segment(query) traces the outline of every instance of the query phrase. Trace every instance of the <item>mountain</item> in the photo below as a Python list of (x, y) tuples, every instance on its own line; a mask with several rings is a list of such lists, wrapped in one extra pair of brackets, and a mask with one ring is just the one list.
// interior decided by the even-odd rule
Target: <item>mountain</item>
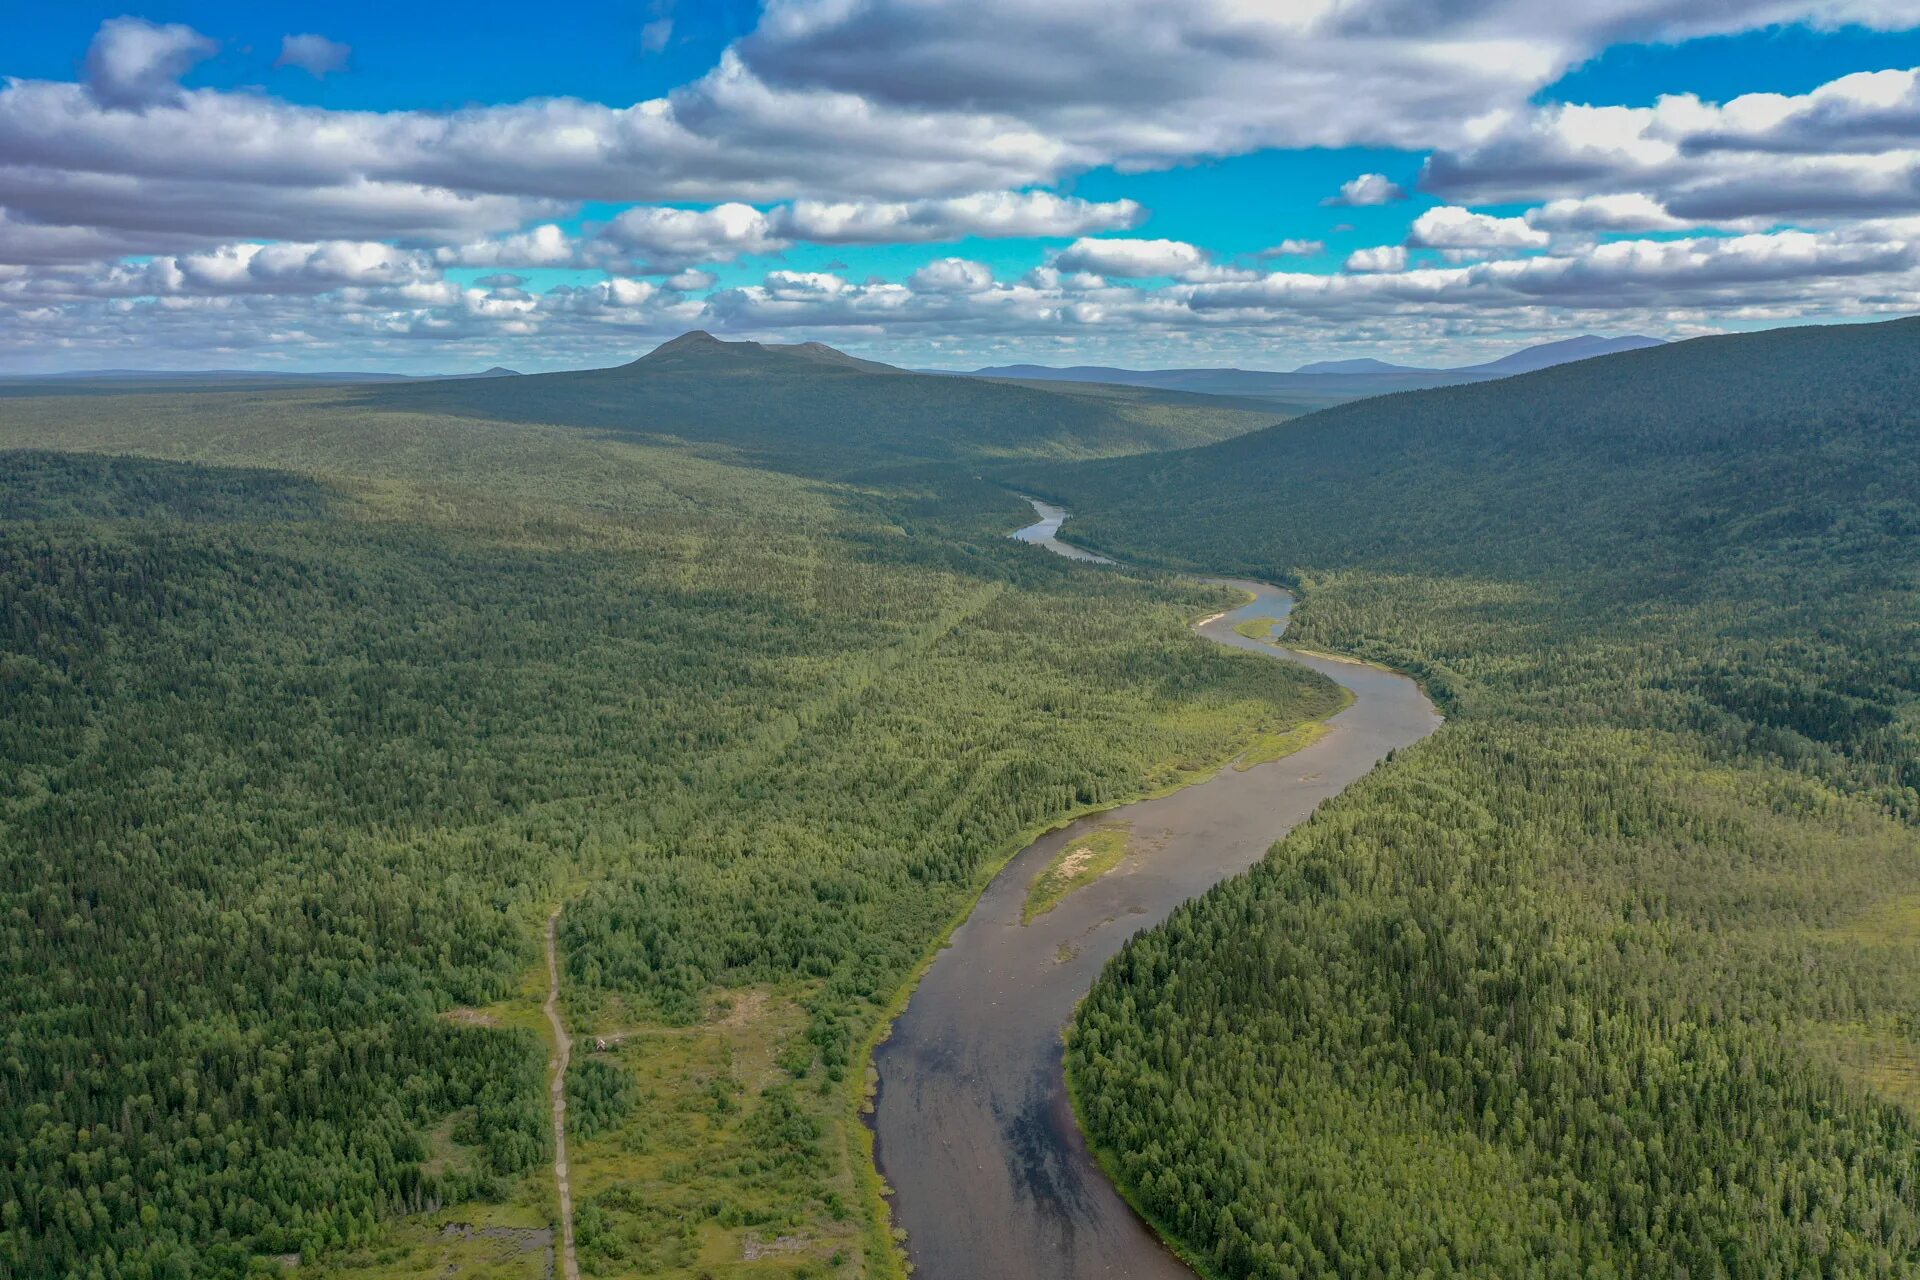
[(1037, 469), (1025, 483), (1070, 505), (1076, 540), (1133, 559), (1289, 581), (1302, 590), (1290, 643), (1373, 658), (1419, 676), (1449, 723), (1323, 807), (1246, 876), (1227, 882), (1129, 943), (1083, 1001), (1067, 1037), (1067, 1071), (1087, 1137), (1137, 1207), (1222, 1275), (1892, 1275), (1920, 1253), (1920, 1205), (1911, 1191), (1920, 1120), (1911, 1068), (1920, 1051), (1920, 568), (1920, 319), (1689, 340), (1453, 388), (1371, 398), (1176, 455)]
[(1272, 405), (1142, 389), (1131, 394), (920, 374), (849, 355), (822, 343), (778, 344), (724, 340), (693, 330), (619, 367), (474, 382), (392, 383), (358, 389), (356, 404), (361, 408), (588, 428), (636, 436), (667, 436), (739, 450), (752, 461), (808, 474), (841, 475), (962, 460), (983, 462), (1020, 457), (1091, 457), (1203, 444), (1269, 424), (1283, 415)]
[(1371, 358), (1352, 359), (1316, 362), (1301, 366), (1293, 373), (1304, 375), (1333, 374), (1369, 374), (1374, 373), (1397, 374), (1431, 372), (1430, 370), (1392, 364)]
[[(1697, 561), (1722, 538), (1748, 534), (1772, 518), (1793, 529), (1821, 526), (1826, 505), (1853, 510), (1870, 494), (1887, 493), (1913, 463), (1916, 417), (1907, 405), (1920, 403), (1920, 318), (1865, 326), (1815, 326), (1663, 344), (1497, 380), (1351, 403), (1131, 471), (1123, 464), (1097, 465), (1075, 476), (1074, 494), (1096, 483), (1102, 495), (1125, 493), (1129, 519), (1152, 523), (1204, 492), (1209, 512), (1262, 513), (1270, 553), (1303, 564), (1365, 546), (1385, 562), (1410, 569), (1468, 559), (1481, 569), (1551, 561), (1603, 571), (1659, 554), (1664, 565)], [(1268, 512), (1275, 492), (1315, 494), (1313, 505), (1291, 500)], [(1204, 539), (1209, 523), (1183, 524)], [(1087, 516), (1081, 529), (1117, 517)]]
[(1663, 340), (1640, 335), (1606, 338), (1593, 335), (1583, 336), (1529, 347), (1484, 364), (1460, 367), (1454, 372), (1482, 372), (1501, 376), (1532, 371), (1600, 356), (1664, 345)]
[(1658, 339), (1636, 336), (1612, 338), (1585, 336), (1526, 348), (1489, 363), (1448, 369), (1430, 369), (1395, 365), (1368, 358), (1311, 363), (1291, 372), (1212, 368), (1187, 368), (1140, 370), (1098, 366), (1053, 367), (1030, 365), (999, 366), (976, 370), (967, 376), (1014, 379), (1026, 381), (1060, 380), (1109, 383), (1255, 398), (1298, 412), (1327, 407), (1370, 396), (1469, 383), (1661, 343)]

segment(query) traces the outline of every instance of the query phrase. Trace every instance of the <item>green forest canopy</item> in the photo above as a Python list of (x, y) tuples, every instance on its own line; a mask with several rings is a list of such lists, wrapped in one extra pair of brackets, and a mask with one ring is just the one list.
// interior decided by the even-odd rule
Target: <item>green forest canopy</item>
[[(848, 1130), (857, 1048), (941, 929), (1025, 831), (1220, 762), (1248, 741), (1335, 705), (1325, 681), (1194, 644), (1181, 625), (1218, 593), (1134, 575), (1087, 575), (1004, 538), (1022, 504), (975, 482), (854, 489), (751, 468), (651, 435), (347, 405), (332, 391), (51, 397), (0, 403), (0, 538), (0, 960), (15, 978), (0, 991), (0, 1270), (13, 1277), (239, 1275), (284, 1252), (329, 1270), (380, 1269), (401, 1214), (458, 1224), (495, 1203), (545, 1208), (544, 1047), (525, 1022), (495, 1017), (538, 969), (538, 926), (559, 902), (568, 1012), (576, 1028), (701, 1026), (719, 992), (773, 993), (771, 1083), (729, 1067), (651, 1083), (643, 1106), (610, 1059), (581, 1061), (576, 1179), (583, 1260), (600, 1273), (697, 1274), (747, 1226), (863, 1250)], [(807, 442), (820, 470), (854, 470), (886, 452), (862, 437)], [(654, 1170), (644, 1195), (588, 1191), (637, 1159)], [(53, 449), (168, 454), (185, 462), (102, 456)], [(739, 404), (775, 405), (777, 378)]]
[(1281, 578), (1305, 588), (1293, 635), (1303, 644), (1364, 653), (1420, 674), (1450, 713), (1450, 725), (1329, 805), (1248, 876), (1218, 888), (1129, 945), (1080, 1009), (1068, 1061), (1087, 1130), (1135, 1201), (1218, 1275), (1911, 1275), (1920, 1255), (1920, 531), (1920, 320), (1699, 340), (1472, 387), (1380, 398), (1171, 457), (1051, 469), (1033, 481), (1073, 505), (1080, 539), (1125, 555)]

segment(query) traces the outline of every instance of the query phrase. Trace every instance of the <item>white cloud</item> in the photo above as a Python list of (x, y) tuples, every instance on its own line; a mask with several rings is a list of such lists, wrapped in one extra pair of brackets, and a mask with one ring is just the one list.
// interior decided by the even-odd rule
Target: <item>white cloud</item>
[(1097, 202), (1040, 191), (1003, 191), (907, 202), (837, 202), (801, 201), (775, 210), (773, 225), (788, 239), (824, 243), (897, 243), (948, 240), (972, 236), (995, 238), (1068, 237), (1095, 231), (1132, 228), (1144, 218), (1145, 210), (1132, 199)]
[(308, 33), (284, 36), (279, 56), (274, 63), (275, 67), (292, 66), (302, 69), (319, 79), (346, 68), (351, 54), (350, 46), (332, 41), (320, 35)]
[(435, 251), (435, 260), (444, 265), (533, 267), (567, 265), (576, 260), (577, 246), (560, 226), (553, 224), (542, 224), (526, 231), (503, 237), (443, 247)]
[(1547, 232), (1536, 229), (1523, 217), (1498, 217), (1478, 213), (1456, 206), (1440, 206), (1423, 212), (1412, 226), (1407, 242), (1408, 246), (1461, 250), (1532, 248), (1544, 248), (1552, 240)]
[(1179, 275), (1202, 267), (1208, 261), (1205, 252), (1192, 244), (1175, 240), (1113, 239), (1080, 238), (1054, 257), (1054, 266), (1065, 271), (1082, 271), (1104, 276), (1135, 278)]
[(1287, 238), (1275, 245), (1261, 251), (1258, 256), (1265, 258), (1288, 256), (1315, 256), (1325, 251), (1326, 245), (1323, 240), (1294, 238)]
[(640, 42), (642, 50), (647, 53), (658, 53), (664, 50), (671, 39), (674, 28), (673, 18), (667, 17), (654, 20), (642, 25)]
[(1356, 207), (1381, 205), (1406, 198), (1405, 190), (1384, 175), (1372, 172), (1363, 174), (1342, 184), (1338, 195), (1322, 202), (1327, 205)]
[(908, 288), (917, 292), (946, 294), (957, 293), (976, 293), (989, 288), (995, 283), (992, 268), (983, 263), (954, 257), (949, 257), (929, 263), (912, 273), (905, 282)]
[(1617, 232), (1685, 230), (1693, 224), (1674, 217), (1655, 199), (1642, 192), (1558, 199), (1524, 214), (1526, 224), (1549, 232)]
[(713, 272), (696, 269), (687, 269), (668, 276), (663, 283), (667, 288), (682, 292), (697, 292), (711, 288), (718, 282), (718, 276)]
[(958, 197), (901, 202), (869, 201), (801, 201), (761, 210), (735, 201), (701, 210), (646, 206), (627, 209), (603, 230), (593, 250), (604, 258), (608, 253), (643, 270), (671, 269), (700, 262), (730, 262), (742, 256), (777, 253), (797, 242), (850, 245), (940, 242), (972, 237), (995, 238), (1065, 237), (1086, 231), (1131, 226), (1145, 214), (1133, 200), (1094, 202), (1042, 192), (987, 192)]
[(710, 261), (730, 261), (744, 254), (764, 254), (786, 246), (787, 242), (775, 233), (768, 215), (748, 205), (732, 202), (701, 210), (660, 207), (635, 207), (622, 212), (601, 233), (602, 241), (647, 263), (678, 266)]
[(1920, 211), (1920, 69), (1846, 75), (1802, 95), (1748, 94), (1717, 105), (1689, 94), (1662, 96), (1652, 107), (1548, 105), (1500, 115), (1469, 143), (1434, 153), (1422, 174), (1423, 187), (1461, 203), (1549, 202), (1544, 219), (1587, 223), (1587, 229), (1655, 229), (1707, 224), (1739, 228), (1779, 221), (1832, 220)]
[(195, 65), (218, 52), (218, 44), (183, 24), (155, 24), (139, 18), (123, 17), (105, 20), (91, 43), (85, 58), (87, 86), (95, 100), (105, 108), (138, 108), (178, 99), (180, 78)]
[(1399, 245), (1384, 245), (1352, 251), (1345, 260), (1344, 269), (1349, 272), (1363, 273), (1403, 271), (1408, 257), (1406, 247)]

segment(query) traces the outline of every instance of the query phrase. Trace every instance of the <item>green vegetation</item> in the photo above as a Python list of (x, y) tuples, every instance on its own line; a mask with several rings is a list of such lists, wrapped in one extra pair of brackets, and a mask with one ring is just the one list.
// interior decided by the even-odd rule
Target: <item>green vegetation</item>
[[(969, 480), (850, 487), (741, 465), (738, 452), (568, 424), (592, 416), (554, 379), (499, 379), (549, 387), (548, 423), (397, 408), (379, 398), (421, 387), (16, 398), (0, 403), (0, 448), (0, 480), (0, 955), (13, 979), (0, 988), (0, 1270), (10, 1277), (240, 1275), (299, 1253), (302, 1275), (376, 1278), (471, 1266), (498, 1277), (543, 1275), (552, 1207), (540, 929), (556, 904), (574, 1058), (572, 1174), (582, 1266), (594, 1275), (764, 1276), (889, 1268), (856, 1118), (862, 1051), (935, 938), (1029, 831), (1210, 767), (1334, 703), (1325, 682), (1193, 643), (1183, 624), (1219, 593), (1136, 573), (1087, 574), (1002, 537), (1024, 508), (1005, 493)], [(892, 457), (873, 415), (838, 453), (824, 434), (803, 442), (817, 473), (869, 470)], [(1098, 423), (1083, 414), (1086, 436), (1066, 447), (1030, 421), (1038, 453), (1096, 448)], [(780, 379), (762, 379), (752, 403), (777, 417)], [(857, 380), (946, 383), (854, 369)]]
[(1248, 638), (1263, 641), (1270, 641), (1275, 638), (1277, 630), (1281, 625), (1280, 620), (1272, 618), (1250, 618), (1235, 624), (1234, 629), (1236, 633)]
[(1031, 882), (1023, 911), (1023, 921), (1028, 922), (1047, 913), (1077, 889), (1096, 880), (1119, 865), (1129, 855), (1132, 839), (1131, 824), (1122, 822), (1103, 825), (1067, 843), (1044, 870)]
[(1326, 806), (1247, 877), (1224, 885), (1127, 946), (1080, 1009), (1068, 1057), (1083, 1122), (1131, 1197), (1219, 1275), (1910, 1276), (1920, 1264), (1920, 935), (1911, 927), (1920, 866), (1920, 322), (1694, 341), (1485, 385), (1364, 402), (1144, 466), (1100, 462), (1031, 482), (1071, 504), (1081, 538), (1129, 557), (1270, 576), (1303, 589), (1292, 636), (1419, 673), (1450, 716), (1447, 726)]

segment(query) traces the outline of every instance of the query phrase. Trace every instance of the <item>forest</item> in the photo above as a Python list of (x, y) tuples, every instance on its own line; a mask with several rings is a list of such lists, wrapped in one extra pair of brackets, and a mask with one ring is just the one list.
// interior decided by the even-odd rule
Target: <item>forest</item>
[[(1249, 743), (1337, 705), (1324, 680), (1192, 642), (1184, 620), (1218, 606), (1220, 593), (1151, 574), (1088, 574), (1004, 538), (1024, 504), (966, 476), (851, 486), (746, 465), (730, 450), (578, 425), (387, 408), (343, 409), (342, 388), (13, 397), (0, 406), (0, 791), (0, 1036), (0, 1271), (11, 1277), (336, 1276), (545, 1274), (553, 1209), (540, 928), (558, 906), (565, 1016), (574, 1035), (572, 1173), (582, 1268), (592, 1275), (812, 1275), (890, 1267), (892, 1251), (858, 1119), (867, 1047), (915, 967), (996, 866), (1035, 830), (1219, 765)], [(851, 471), (892, 460), (882, 441), (850, 439), (841, 455), (814, 440), (816, 470)]]
[(1300, 588), (1294, 642), (1372, 657), (1421, 676), (1451, 722), (1325, 807), (1259, 865), (1130, 943), (1083, 1004), (1069, 1036), (1069, 1070), (1083, 1125), (1126, 1194), (1209, 1275), (1908, 1276), (1920, 1267), (1920, 598), (1920, 323), (1903, 321), (1698, 340), (1472, 387), (1379, 398), (1170, 457), (1043, 469), (1028, 480), (1076, 509), (1076, 537), (1110, 553), (1272, 577)]

